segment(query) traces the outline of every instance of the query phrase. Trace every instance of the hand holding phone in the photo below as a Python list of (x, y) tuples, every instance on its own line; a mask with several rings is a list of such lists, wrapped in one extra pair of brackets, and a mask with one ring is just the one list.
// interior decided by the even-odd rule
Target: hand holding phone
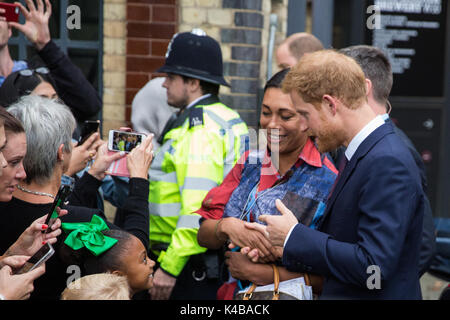
[(99, 180), (103, 180), (107, 173), (107, 171), (110, 167), (112, 163), (124, 157), (126, 152), (112, 152), (107, 150), (107, 144), (105, 143), (99, 147), (96, 159), (93, 163), (88, 172), (92, 176)]
[(16, 24), (19, 20), (19, 14), (20, 10), (18, 5), (17, 4), (13, 4), (0, 2), (0, 9), (2, 9), (3, 13), (0, 13), (0, 16), (5, 17), (7, 23), (8, 22), (16, 22)]
[(47, 229), (42, 231), (42, 233), (47, 233), (50, 231), (53, 224), (58, 217), (58, 214), (56, 208), (61, 206), (65, 202), (71, 191), (71, 190), (70, 186), (66, 185), (61, 185), (59, 190), (55, 198), (51, 208), (47, 216), (45, 223), (48, 227)]
[(21, 268), (15, 273), (17, 274), (21, 274), (29, 272), (37, 268), (43, 264), (53, 255), (55, 251), (50, 243), (46, 243), (26, 262), (25, 263), (22, 268)]
[(127, 167), (131, 177), (137, 177), (145, 179), (149, 178), (148, 177), (148, 171), (151, 164), (153, 160), (154, 153), (153, 152), (153, 146), (152, 142), (154, 135), (150, 134), (147, 138), (145, 138), (141, 145), (136, 148), (130, 153), (128, 154), (127, 159)]
[(116, 130), (109, 130), (108, 146), (108, 150), (118, 152), (123, 151), (127, 153), (131, 152), (134, 148), (142, 143), (146, 137), (146, 135), (142, 133), (122, 131)]
[[(118, 152), (122, 152), (129, 153), (136, 147), (142, 144), (146, 137), (146, 135), (142, 133), (131, 132), (116, 130), (109, 130), (108, 149), (108, 154), (111, 155)], [(122, 158), (113, 162), (106, 172), (107, 174), (126, 177), (131, 177), (127, 167), (127, 157)]]
[(51, 4), (49, 0), (42, 1), (27, 1), (26, 6), (19, 2), (13, 4), (18, 6), (20, 11), (25, 18), (25, 24), (18, 23), (18, 21), (10, 21), (8, 25), (20, 31), (35, 47), (38, 51), (42, 50), (51, 39), (49, 27), (49, 20), (52, 13)]
[(100, 121), (98, 120), (85, 120), (81, 128), (81, 130), (80, 137), (78, 142), (78, 146), (82, 145), (91, 135), (98, 131), (100, 125)]

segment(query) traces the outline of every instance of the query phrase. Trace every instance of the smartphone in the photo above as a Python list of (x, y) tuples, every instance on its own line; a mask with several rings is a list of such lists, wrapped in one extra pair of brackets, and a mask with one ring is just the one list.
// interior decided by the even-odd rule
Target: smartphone
[(143, 142), (146, 137), (146, 135), (142, 133), (130, 132), (114, 130), (110, 130), (109, 132), (108, 145), (108, 149), (111, 151), (118, 152), (123, 151), (128, 153), (137, 146)]
[(7, 22), (18, 22), (19, 20), (19, 14), (20, 10), (18, 6), (15, 4), (5, 3), (1, 2), (0, 4), (0, 8), (5, 9), (5, 13), (3, 15), (6, 19)]
[(55, 198), (51, 208), (47, 216), (45, 223), (48, 227), (47, 229), (42, 231), (42, 233), (48, 233), (51, 229), (51, 227), (55, 221), (58, 217), (58, 212), (57, 214), (56, 208), (59, 207), (65, 202), (71, 191), (71, 187), (68, 185), (61, 185), (59, 190)]
[[(106, 171), (107, 174), (115, 176), (130, 177), (130, 175), (127, 166), (127, 157), (124, 157), (120, 159), (115, 161), (114, 161)], [(108, 151), (108, 155), (110, 155), (115, 153), (118, 151)]]
[(101, 121), (97, 120), (85, 120), (81, 128), (81, 132), (80, 137), (78, 142), (78, 146), (83, 144), (91, 135), (98, 131), (99, 126)]
[(23, 267), (16, 272), (16, 274), (21, 274), (32, 271), (33, 270), (37, 268), (43, 264), (53, 255), (55, 251), (51, 244), (47, 243), (44, 245), (25, 263)]

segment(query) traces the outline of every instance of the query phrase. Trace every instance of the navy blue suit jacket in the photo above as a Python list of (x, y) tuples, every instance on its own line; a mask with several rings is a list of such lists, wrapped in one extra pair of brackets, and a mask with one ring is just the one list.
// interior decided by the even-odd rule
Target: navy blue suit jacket
[[(395, 133), (391, 124), (386, 123), (375, 130), (363, 141), (343, 171), (327, 204), (326, 210), (317, 231), (299, 224), (293, 230), (284, 248), (283, 263), (289, 270), (311, 272), (325, 276), (321, 299), (421, 299), (418, 265), (423, 223), (424, 197), (418, 168), (406, 146)], [(369, 289), (368, 283), (373, 284), (372, 264), (380, 269), (380, 289)]]

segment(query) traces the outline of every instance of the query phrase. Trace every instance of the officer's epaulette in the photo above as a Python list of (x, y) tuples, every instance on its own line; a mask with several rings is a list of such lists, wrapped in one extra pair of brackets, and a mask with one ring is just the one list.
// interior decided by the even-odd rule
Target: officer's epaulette
[(189, 128), (191, 128), (195, 126), (203, 125), (204, 121), (203, 116), (203, 107), (192, 107), (189, 114)]

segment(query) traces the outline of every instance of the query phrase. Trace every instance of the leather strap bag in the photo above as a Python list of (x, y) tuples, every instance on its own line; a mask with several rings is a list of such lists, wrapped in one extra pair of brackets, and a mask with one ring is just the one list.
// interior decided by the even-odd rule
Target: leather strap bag
[[(280, 281), (279, 272), (277, 266), (273, 264), (271, 264), (274, 274), (274, 291), (255, 291), (257, 285), (253, 283), (248, 290), (244, 293), (238, 293), (235, 298), (235, 300), (298, 300), (297, 298), (289, 294), (279, 291), (280, 285)], [(307, 273), (303, 274), (306, 286), (310, 286), (310, 279)]]

